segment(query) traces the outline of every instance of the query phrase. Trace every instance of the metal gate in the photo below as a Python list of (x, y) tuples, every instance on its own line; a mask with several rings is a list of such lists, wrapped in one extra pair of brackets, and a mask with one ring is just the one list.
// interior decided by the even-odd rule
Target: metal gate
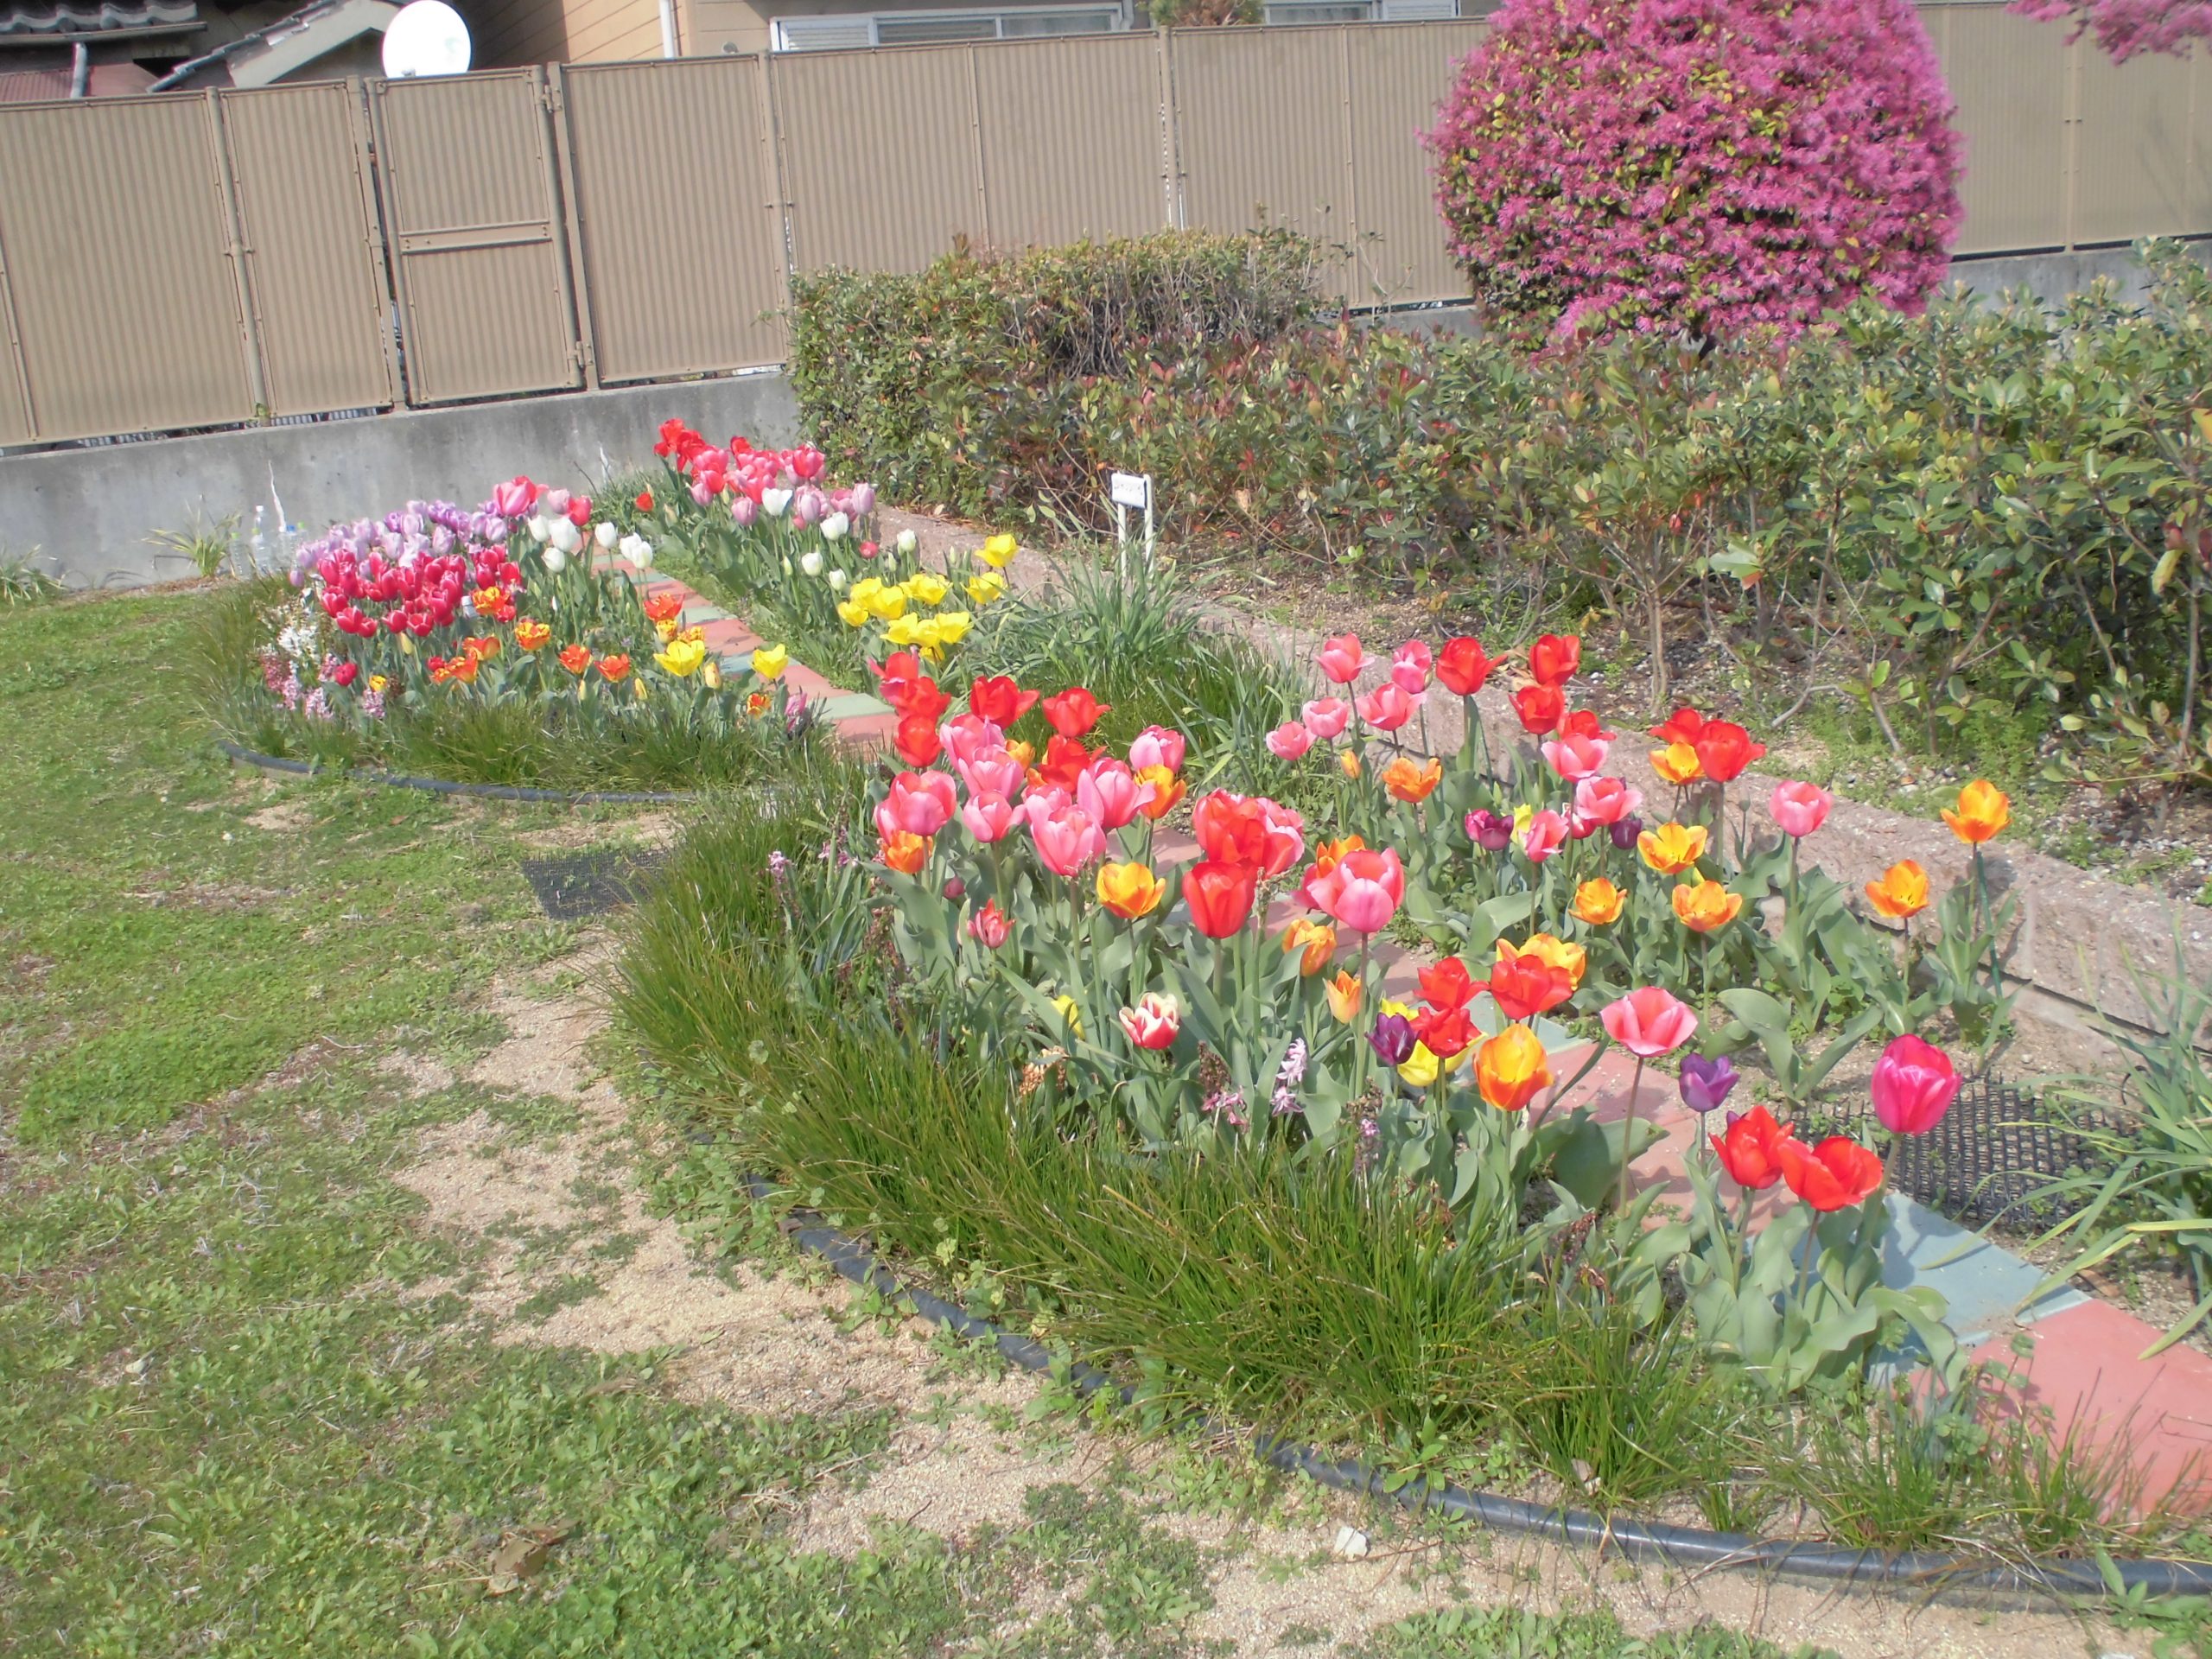
[(368, 88), (405, 349), (404, 371), (410, 404), (423, 404), (577, 387), (582, 379), (543, 73), (535, 67), (437, 79), (371, 81)]

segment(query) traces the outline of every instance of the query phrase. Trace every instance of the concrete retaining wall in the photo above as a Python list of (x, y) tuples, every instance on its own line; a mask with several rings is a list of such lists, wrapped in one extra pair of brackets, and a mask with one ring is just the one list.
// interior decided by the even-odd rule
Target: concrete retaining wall
[(718, 442), (735, 434), (776, 445), (797, 441), (798, 410), (781, 374), (761, 374), (373, 416), (306, 425), (264, 428), (0, 457), (0, 554), (40, 553), (39, 563), (73, 587), (137, 585), (193, 575), (185, 561), (148, 540), (154, 533), (238, 517), (241, 537), (251, 533), (257, 505), (270, 532), (284, 519), (315, 535), (332, 522), (387, 512), (410, 499), (447, 499), (473, 506), (517, 470), (566, 486), (588, 489), (616, 470), (650, 461), (659, 422), (677, 415)]

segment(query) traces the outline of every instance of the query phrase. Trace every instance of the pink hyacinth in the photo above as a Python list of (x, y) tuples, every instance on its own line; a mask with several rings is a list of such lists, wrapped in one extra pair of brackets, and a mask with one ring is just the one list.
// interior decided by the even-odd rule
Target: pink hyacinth
[(1300, 760), (1309, 751), (1315, 741), (1314, 735), (1307, 727), (1297, 721), (1285, 722), (1268, 734), (1264, 741), (1270, 752), (1279, 759), (1287, 762)]
[(1305, 702), (1301, 711), (1302, 722), (1315, 741), (1326, 742), (1339, 735), (1346, 729), (1352, 715), (1351, 706), (1343, 699), (1332, 696)]
[(1661, 986), (1641, 987), (1601, 1009), (1600, 1020), (1609, 1036), (1637, 1056), (1646, 1059), (1668, 1054), (1686, 1043), (1696, 1032), (1699, 1021), (1689, 1007)]
[(1319, 668), (1325, 677), (1337, 683), (1349, 685), (1357, 679), (1363, 667), (1365, 659), (1361, 642), (1355, 633), (1325, 639), (1319, 657)]
[(1809, 783), (1791, 781), (1777, 785), (1770, 797), (1770, 808), (1774, 819), (1785, 834), (1796, 839), (1808, 836), (1822, 827), (1834, 804), (1832, 794)]

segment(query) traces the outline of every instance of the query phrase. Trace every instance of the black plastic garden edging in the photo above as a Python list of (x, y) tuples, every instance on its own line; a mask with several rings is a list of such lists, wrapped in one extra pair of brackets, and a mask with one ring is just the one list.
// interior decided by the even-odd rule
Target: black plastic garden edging
[[(628, 804), (690, 803), (701, 798), (695, 792), (595, 791), (575, 791), (412, 777), (376, 771), (346, 769), (338, 774), (392, 787), (439, 794), (513, 801), (572, 804)], [(262, 769), (306, 776), (320, 775), (329, 770), (314, 763), (264, 754), (219, 738), (218, 747), (231, 760)]]
[[(1254, 1450), (1272, 1467), (1303, 1474), (1331, 1489), (1388, 1498), (1409, 1510), (1433, 1510), (1503, 1531), (1537, 1536), (1572, 1546), (1613, 1550), (1631, 1560), (1683, 1569), (1754, 1570), (1783, 1578), (1864, 1588), (1914, 1588), (1928, 1592), (2040, 1592), (2094, 1597), (2111, 1592), (2096, 1562), (2046, 1559), (2004, 1565), (1915, 1550), (1899, 1553), (1777, 1540), (1647, 1522), (1615, 1519), (1452, 1486), (1423, 1492), (1409, 1485), (1391, 1492), (1379, 1472), (1355, 1460), (1336, 1460), (1263, 1433), (1253, 1436)], [(811, 1211), (792, 1210), (785, 1230), (798, 1243), (823, 1258), (844, 1278), (911, 1305), (918, 1315), (970, 1339), (988, 1338), (1005, 1358), (1030, 1371), (1048, 1372), (1055, 1362), (1043, 1344), (1005, 1331), (928, 1292), (905, 1285), (863, 1245), (821, 1222)], [(2113, 1562), (2121, 1589), (2158, 1596), (2212, 1593), (2212, 1564), (2144, 1558)], [(1112, 1391), (1126, 1403), (1134, 1392), (1095, 1368), (1076, 1363), (1070, 1377), (1080, 1394)], [(758, 1176), (748, 1176), (746, 1187), (757, 1199), (772, 1200), (779, 1189)], [(1208, 1429), (1227, 1433), (1224, 1426), (1205, 1419)]]

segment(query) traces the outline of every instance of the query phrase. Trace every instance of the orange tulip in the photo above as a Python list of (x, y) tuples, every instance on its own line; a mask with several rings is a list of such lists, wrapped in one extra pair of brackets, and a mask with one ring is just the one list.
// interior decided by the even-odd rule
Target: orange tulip
[(1691, 744), (1678, 741), (1669, 744), (1666, 748), (1651, 752), (1650, 760), (1655, 771), (1668, 782), (1681, 786), (1701, 777), (1703, 769), (1696, 750)]
[(580, 677), (585, 673), (591, 664), (592, 656), (588, 647), (580, 644), (573, 644), (562, 648), (557, 655), (561, 666), (573, 675)]
[(1112, 913), (1125, 919), (1137, 919), (1156, 909), (1167, 892), (1167, 884), (1141, 861), (1102, 864), (1095, 883), (1100, 903)]
[(610, 683), (619, 683), (631, 672), (631, 661), (627, 654), (616, 654), (600, 658), (597, 666), (603, 677)]
[(1152, 785), (1153, 793), (1150, 798), (1140, 805), (1139, 810), (1148, 820), (1157, 821), (1166, 817), (1185, 798), (1187, 785), (1183, 779), (1164, 765), (1155, 765), (1142, 769), (1135, 773), (1136, 781)]
[(1282, 948), (1286, 952), (1302, 951), (1300, 967), (1301, 976), (1309, 977), (1318, 973), (1328, 962), (1337, 945), (1337, 934), (1332, 926), (1304, 918), (1291, 921), (1281, 936)]
[(1671, 821), (1655, 830), (1644, 830), (1637, 837), (1637, 847), (1644, 863), (1661, 874), (1677, 874), (1691, 868), (1706, 854), (1709, 830), (1703, 825), (1686, 826)]
[(918, 874), (929, 855), (931, 845), (930, 838), (904, 832), (895, 832), (883, 839), (880, 855), (880, 861), (887, 868), (911, 877)]
[(1399, 800), (1416, 804), (1425, 799), (1440, 783), (1442, 773), (1440, 761), (1432, 758), (1424, 765), (1416, 764), (1409, 756), (1400, 756), (1390, 762), (1381, 773), (1382, 780), (1388, 792)]
[(1743, 911), (1744, 896), (1730, 892), (1718, 882), (1709, 881), (1676, 886), (1673, 891), (1672, 904), (1677, 917), (1685, 925), (1700, 933), (1707, 933), (1733, 920)]
[(497, 636), (467, 636), (462, 642), (465, 654), (472, 659), (485, 660), (498, 655), (501, 648), (501, 643)]
[(1867, 884), (1865, 890), (1874, 909), (1881, 915), (1894, 919), (1908, 919), (1926, 907), (1930, 896), (1928, 873), (1915, 861), (1906, 859), (1889, 866), (1878, 881)]
[(1581, 945), (1567, 943), (1548, 932), (1538, 932), (1517, 948), (1502, 938), (1497, 942), (1497, 953), (1501, 963), (1530, 957), (1566, 973), (1571, 987), (1578, 987), (1586, 970), (1586, 952)]
[(1977, 779), (1966, 785), (1960, 792), (1956, 810), (1943, 809), (1941, 817), (1961, 842), (1978, 846), (1991, 840), (2003, 831), (2009, 823), (2009, 797), (1985, 779)]
[(525, 618), (518, 621), (514, 627), (518, 645), (524, 651), (535, 652), (549, 642), (551, 630), (549, 626)]
[(1578, 886), (1571, 912), (1580, 919), (1591, 925), (1606, 925), (1618, 919), (1623, 912), (1626, 894), (1608, 879), (1599, 877), (1584, 882)]
[(1348, 969), (1340, 971), (1324, 986), (1332, 1014), (1341, 1023), (1348, 1025), (1357, 1017), (1363, 996), (1361, 982)]
[(643, 608), (647, 619), (657, 625), (672, 621), (680, 615), (683, 607), (683, 597), (679, 592), (670, 590), (649, 596), (643, 601)]
[(1026, 769), (1032, 766), (1035, 758), (1035, 749), (1033, 744), (1021, 741), (1009, 741), (1005, 746), (1009, 755), (1017, 764)]
[(1484, 1100), (1500, 1110), (1520, 1110), (1554, 1080), (1541, 1042), (1528, 1027), (1515, 1022), (1481, 1045), (1477, 1055), (1475, 1070), (1478, 1090)]

